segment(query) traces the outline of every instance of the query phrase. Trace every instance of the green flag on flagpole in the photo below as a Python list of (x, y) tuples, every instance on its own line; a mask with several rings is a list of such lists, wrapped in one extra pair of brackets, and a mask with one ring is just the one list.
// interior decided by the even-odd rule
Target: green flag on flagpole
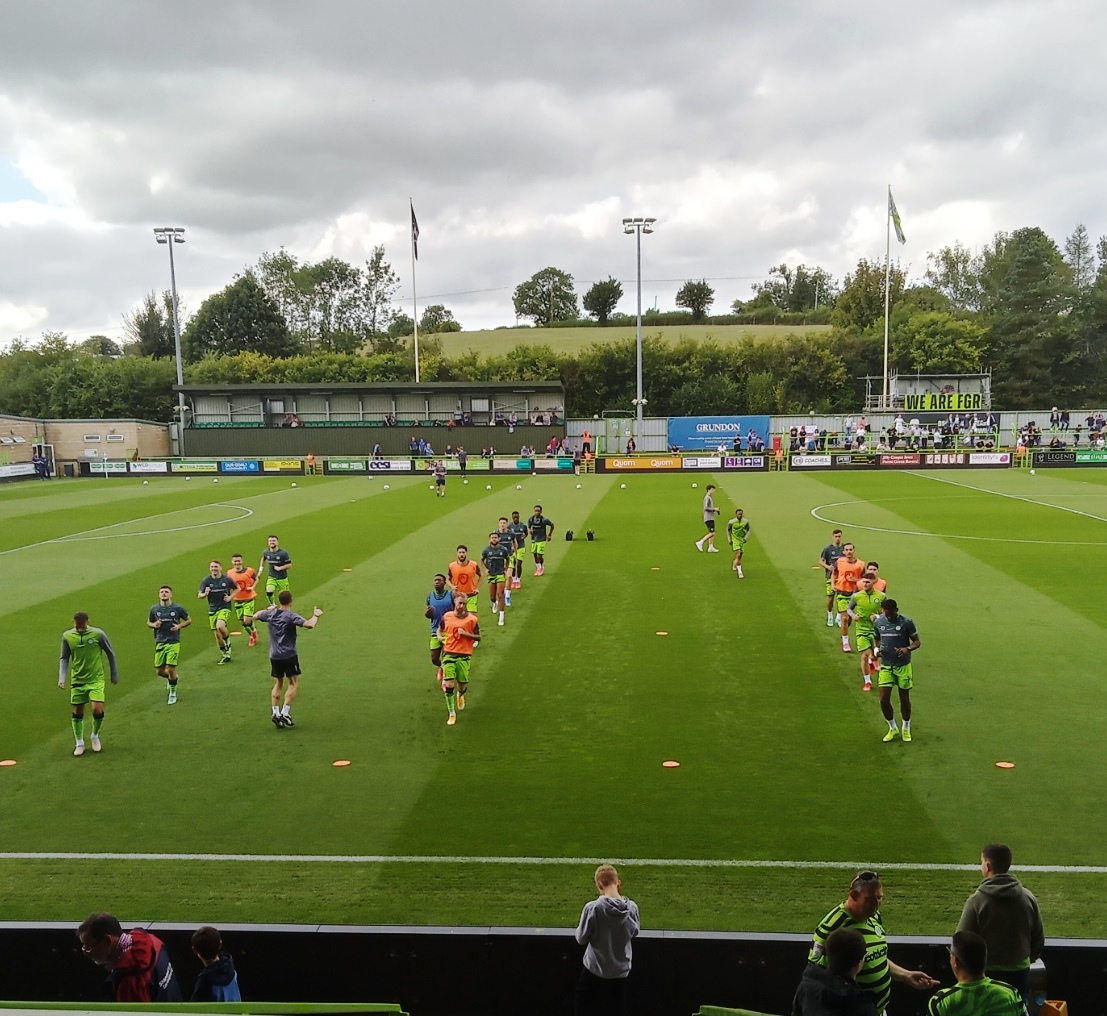
[(888, 214), (890, 215), (898, 241), (902, 244), (906, 244), (906, 238), (902, 226), (899, 214), (891, 192), (889, 187), (889, 203)]

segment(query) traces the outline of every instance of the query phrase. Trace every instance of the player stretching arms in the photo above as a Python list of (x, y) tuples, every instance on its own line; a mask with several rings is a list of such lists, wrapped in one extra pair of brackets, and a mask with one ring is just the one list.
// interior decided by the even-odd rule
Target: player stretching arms
[(858, 581), (865, 570), (865, 563), (856, 558), (854, 544), (846, 543), (843, 548), (844, 554), (835, 563), (833, 586), (836, 594), (836, 606), (841, 624), (842, 650), (847, 653), (851, 651), (848, 634), (850, 622), (848, 607), (849, 600), (856, 590)]
[(737, 573), (738, 578), (744, 578), (742, 567), (742, 562), (745, 545), (748, 539), (751, 528), (750, 520), (744, 518), (744, 511), (739, 507), (735, 512), (735, 517), (727, 522), (726, 532), (727, 538), (730, 543), (735, 555), (732, 567)]
[(497, 530), (489, 534), (489, 544), (482, 552), (481, 557), (488, 576), (490, 597), (494, 612), (498, 612), (498, 626), (505, 625), (505, 590), (507, 564), (512, 553), (507, 541), (500, 543), (501, 533)]
[(467, 596), (459, 592), (454, 595), (455, 609), (444, 616), (437, 635), (443, 644), (442, 664), (444, 677), (443, 688), (448, 709), (447, 725), (456, 725), (456, 711), (464, 710), (473, 652), (480, 639), (479, 624), (476, 615), (467, 610)]
[(278, 536), (270, 535), (267, 539), (267, 548), (263, 553), (262, 558), (256, 571), (259, 577), (263, 569), (267, 567), (265, 591), (270, 605), (274, 604), (274, 599), (280, 591), (291, 590), (287, 572), (292, 566), (292, 561), (288, 552), (279, 546)]
[(473, 607), (467, 611), (473, 614), (477, 613), (478, 595), (481, 579), (481, 571), (479, 565), (469, 559), (466, 545), (459, 545), (456, 549), (457, 558), (447, 569), (447, 580), (451, 593), (463, 593), (468, 598), (472, 598)]
[(875, 618), (881, 611), (881, 607), (887, 596), (874, 588), (874, 579), (871, 571), (867, 570), (862, 575), (859, 581), (857, 590), (851, 597), (847, 606), (849, 617), (856, 622), (856, 641), (859, 654), (864, 693), (872, 690), (871, 675), (875, 670), (873, 650), (876, 645), (876, 638), (873, 622)]
[(221, 562), (213, 560), (209, 566), (209, 575), (200, 583), (197, 599), (208, 598), (209, 626), (213, 633), (220, 652), (220, 665), (231, 661), (231, 645), (227, 623), (230, 619), (232, 596), (238, 587), (234, 581), (222, 573)]
[(812, 566), (815, 570), (821, 568), (825, 575), (825, 584), (827, 619), (827, 626), (832, 628), (835, 624), (835, 603), (836, 599), (833, 586), (834, 572), (836, 562), (844, 553), (842, 545), (842, 531), (835, 529), (832, 534), (832, 542), (824, 548), (820, 556), (819, 564)]
[(511, 584), (514, 589), (520, 589), (523, 564), (525, 553), (526, 540), (529, 531), (526, 523), (522, 522), (518, 511), (513, 511), (508, 529), (513, 538), (514, 553), (513, 562), (513, 576)]
[(257, 631), (252, 620), (256, 596), (257, 571), (244, 565), (242, 555), (236, 553), (232, 558), (232, 569), (227, 573), (237, 587), (231, 603), (243, 628), (249, 635), (248, 646), (255, 646), (258, 640)]
[(542, 505), (534, 505), (534, 513), (528, 520), (527, 524), (531, 540), (531, 550), (536, 566), (535, 576), (540, 576), (544, 574), (544, 557), (546, 542), (552, 537), (554, 530), (554, 523), (542, 514)]
[(118, 683), (118, 672), (115, 652), (105, 631), (88, 625), (89, 615), (79, 611), (73, 617), (74, 627), (63, 633), (59, 667), (59, 687), (64, 689), (68, 675), (71, 680), (72, 729), (75, 740), (74, 757), (85, 753), (84, 733), (84, 711), (86, 703), (91, 702), (93, 710), (93, 731), (91, 735), (91, 745), (94, 752), (100, 752), (102, 746), (99, 735), (104, 719), (105, 686), (102, 653), (107, 656), (110, 668), (110, 679), (112, 684)]
[(175, 704), (178, 679), (177, 672), (180, 650), (180, 630), (192, 623), (189, 615), (183, 607), (172, 602), (172, 588), (164, 584), (159, 590), (159, 601), (149, 610), (148, 627), (154, 629), (155, 650), (154, 663), (157, 675), (168, 679), (168, 704)]
[(441, 665), (442, 643), (438, 633), (443, 617), (454, 608), (453, 593), (446, 587), (446, 575), (439, 573), (434, 576), (433, 588), (426, 598), (426, 609), (425, 616), (430, 620), (430, 653), (432, 665), (436, 668), (436, 681), (441, 685), (444, 676)]
[(882, 612), (874, 622), (875, 632), (880, 641), (880, 668), (878, 678), (881, 710), (890, 728), (883, 738), (884, 742), (892, 741), (899, 735), (891, 702), (891, 687), (898, 687), (903, 724), (902, 738), (905, 743), (912, 740), (910, 724), (912, 712), (910, 694), (913, 683), (911, 654), (920, 648), (920, 640), (914, 620), (899, 614), (897, 602), (889, 597), (882, 603)]

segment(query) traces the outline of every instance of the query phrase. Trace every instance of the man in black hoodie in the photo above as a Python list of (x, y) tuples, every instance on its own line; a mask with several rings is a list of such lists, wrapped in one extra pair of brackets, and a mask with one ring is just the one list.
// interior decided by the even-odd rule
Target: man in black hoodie
[(1043, 923), (1036, 898), (1009, 871), (1012, 861), (1012, 851), (1006, 844), (994, 843), (982, 848), (981, 869), (984, 880), (966, 902), (957, 930), (973, 932), (981, 936), (987, 944), (987, 976), (1009, 984), (1020, 992), (1025, 1002), (1029, 1002), (1029, 965), (1040, 957), (1044, 944)]
[(792, 1016), (876, 1016), (876, 1007), (870, 993), (860, 988), (854, 980), (865, 960), (866, 947), (863, 935), (855, 929), (842, 928), (830, 933), (825, 942), (826, 968), (809, 962), (793, 1000)]
[(210, 926), (203, 926), (192, 935), (192, 950), (204, 965), (196, 980), (191, 1002), (240, 1002), (241, 998), (234, 964), (230, 955), (222, 951), (222, 940), (218, 930)]

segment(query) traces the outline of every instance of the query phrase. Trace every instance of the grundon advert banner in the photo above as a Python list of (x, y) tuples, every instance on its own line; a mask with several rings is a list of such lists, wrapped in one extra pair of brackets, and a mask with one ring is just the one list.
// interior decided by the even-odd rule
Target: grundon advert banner
[(728, 451), (732, 449), (735, 438), (741, 435), (743, 448), (747, 447), (747, 438), (752, 430), (766, 445), (770, 444), (769, 437), (770, 417), (766, 415), (750, 415), (746, 416), (718, 416), (669, 418), (667, 422), (668, 443), (670, 447), (676, 446), (682, 451), (694, 451), (715, 450), (721, 445), (725, 445)]

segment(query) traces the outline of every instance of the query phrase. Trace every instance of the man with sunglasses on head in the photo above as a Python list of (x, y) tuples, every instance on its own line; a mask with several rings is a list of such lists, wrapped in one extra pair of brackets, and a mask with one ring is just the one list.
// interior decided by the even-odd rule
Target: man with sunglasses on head
[(856, 983), (872, 997), (879, 1014), (886, 1009), (894, 979), (920, 990), (936, 987), (940, 982), (924, 972), (903, 968), (889, 959), (885, 932), (880, 920), (879, 910), (884, 898), (882, 883), (878, 874), (872, 871), (861, 871), (852, 879), (846, 900), (830, 911), (820, 922), (814, 933), (809, 962), (821, 967), (827, 967), (827, 940), (831, 933), (841, 928), (853, 928), (860, 932), (865, 941), (865, 956), (860, 970), (855, 977)]

